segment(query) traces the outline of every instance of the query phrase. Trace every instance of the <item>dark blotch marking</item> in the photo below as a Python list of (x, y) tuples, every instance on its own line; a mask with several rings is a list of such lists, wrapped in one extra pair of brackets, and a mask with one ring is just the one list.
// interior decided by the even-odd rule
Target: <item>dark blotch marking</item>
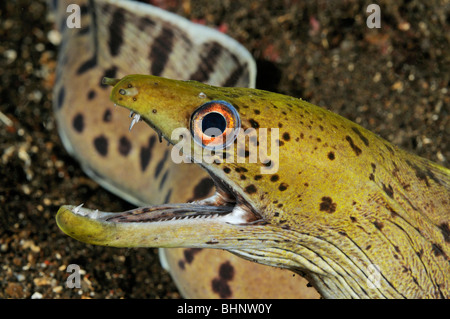
[(208, 80), (210, 76), (214, 71), (214, 67), (216, 66), (218, 59), (222, 53), (223, 48), (220, 44), (216, 42), (207, 43), (200, 49), (201, 55), (201, 60), (203, 62), (199, 64), (197, 70), (192, 73), (188, 79), (198, 81), (200, 82), (204, 82)]
[(173, 189), (171, 187), (167, 193), (164, 200), (164, 204), (170, 203), (169, 202)]
[(88, 100), (91, 100), (95, 98), (96, 94), (97, 93), (93, 90), (91, 90), (89, 91), (87, 96)]
[(360, 148), (354, 144), (354, 143), (351, 137), (347, 135), (346, 138), (345, 138), (350, 145), (350, 146), (353, 150), (358, 157), (362, 152)]
[(226, 174), (229, 174), (231, 171), (232, 170), (228, 167), (224, 167), (223, 170)]
[(352, 130), (356, 133), (363, 143), (367, 146), (369, 146), (369, 142), (367, 138), (355, 127), (352, 127)]
[(152, 135), (149, 140), (148, 146), (146, 147), (141, 147), (140, 158), (141, 171), (145, 171), (151, 159), (152, 155), (152, 149), (156, 141), (156, 136)]
[(373, 222), (374, 226), (379, 230), (381, 231), (384, 226), (385, 225), (381, 222), (376, 220), (376, 221)]
[(79, 113), (73, 118), (72, 125), (76, 132), (81, 133), (84, 129), (85, 124), (84, 123), (84, 118), (83, 114)]
[(214, 186), (214, 182), (210, 178), (206, 177), (201, 180), (195, 187), (193, 191), (193, 200), (203, 199), (204, 198), (209, 194), (211, 190)]
[(77, 75), (80, 75), (97, 66), (97, 57), (95, 53), (93, 57), (92, 57), (81, 65), (77, 70)]
[(199, 253), (202, 249), (203, 248), (187, 248), (189, 249), (184, 249), (183, 253), (184, 255), (185, 261), (189, 264), (191, 264), (194, 259), (195, 254)]
[(289, 141), (290, 140), (290, 136), (288, 132), (284, 132), (282, 137), (285, 141)]
[(158, 163), (155, 169), (155, 175), (154, 173), (155, 180), (159, 176), (163, 168), (165, 163), (166, 163), (169, 153), (169, 152), (170, 151), (166, 150), (163, 157), (162, 158)]
[(159, 190), (161, 190), (163, 188), (164, 184), (167, 179), (167, 177), (169, 173), (169, 168), (163, 175), (160, 182), (159, 186)]
[(120, 47), (122, 46), (123, 42), (123, 30), (125, 26), (125, 22), (124, 11), (123, 9), (117, 9), (112, 16), (112, 20), (109, 26), (109, 39), (108, 43), (111, 56), (114, 57), (118, 55), (120, 51)]
[(273, 182), (275, 182), (279, 180), (279, 175), (275, 174), (271, 176), (270, 180)]
[(432, 250), (434, 254), (436, 257), (443, 256), (445, 258), (447, 258), (442, 248), (439, 244), (432, 244)]
[(261, 112), (257, 109), (255, 109), (253, 110), (255, 114), (259, 115), (260, 113)]
[(232, 292), (228, 282), (232, 280), (234, 276), (234, 268), (229, 261), (227, 261), (222, 264), (221, 265), (219, 269), (219, 276), (218, 278), (214, 278), (212, 282), (211, 281), (213, 291), (218, 294), (221, 298), (229, 298), (232, 296)]
[(253, 194), (256, 193), (257, 189), (252, 183), (251, 185), (247, 186), (244, 190), (245, 192), (249, 194)]
[(168, 28), (163, 28), (160, 34), (154, 41), (149, 57), (152, 62), (150, 71), (152, 75), (160, 76), (163, 71), (168, 60), (173, 47), (174, 35), (173, 31)]
[(328, 157), (330, 160), (334, 160), (335, 159), (335, 155), (334, 152), (330, 152), (328, 153)]
[(332, 202), (332, 198), (328, 197), (324, 196), (326, 197), (322, 197), (322, 201), (320, 204), (320, 211), (324, 211), (328, 213), (334, 213), (336, 210), (337, 204)]
[(393, 198), (393, 193), (394, 193), (391, 185), (389, 184), (387, 188), (386, 185), (382, 183), (383, 189), (383, 190), (389, 197)]
[(128, 155), (131, 150), (132, 146), (131, 142), (130, 141), (126, 136), (122, 136), (119, 140), (118, 150), (121, 155), (126, 156)]
[(449, 224), (444, 222), (445, 223), (443, 223), (439, 225), (439, 229), (440, 229), (444, 238), (445, 242), (450, 242), (450, 229)]
[(110, 109), (107, 109), (104, 113), (103, 117), (103, 121), (106, 122), (110, 122), (112, 119), (112, 114)]
[(278, 188), (280, 191), (284, 191), (288, 188), (288, 184), (284, 183), (281, 183)]
[(253, 119), (250, 119), (249, 121), (252, 127), (256, 129), (259, 128), (259, 123)]
[(65, 88), (66, 87), (62, 86), (61, 87), (59, 90), (57, 97), (57, 108), (60, 109), (61, 109), (64, 103), (65, 97)]
[(255, 181), (262, 179), (262, 175), (255, 175), (254, 178)]
[(94, 139), (94, 146), (97, 152), (102, 156), (106, 156), (108, 152), (108, 141), (106, 137), (102, 135), (100, 135)]
[(373, 181), (375, 180), (374, 175), (372, 172), (369, 176), (369, 178), (372, 182)]

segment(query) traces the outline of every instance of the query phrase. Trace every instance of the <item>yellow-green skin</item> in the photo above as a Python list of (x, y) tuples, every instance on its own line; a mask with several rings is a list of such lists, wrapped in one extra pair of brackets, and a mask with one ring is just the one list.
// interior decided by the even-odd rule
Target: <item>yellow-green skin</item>
[(239, 113), (243, 128), (279, 128), (279, 159), (272, 159), (279, 168), (277, 173), (261, 174), (262, 163), (201, 163), (204, 168), (222, 180), (250, 206), (264, 222), (253, 224), (235, 225), (207, 219), (194, 222), (140, 223), (116, 223), (100, 221), (73, 213), (72, 207), (64, 206), (58, 211), (57, 222), (62, 230), (76, 239), (93, 244), (123, 247), (202, 247), (227, 249), (243, 257), (257, 262), (290, 269), (304, 275), (324, 297), (401, 298), (450, 298), (450, 231), (449, 226), (450, 170), (399, 149), (388, 142), (349, 120), (299, 99), (259, 90), (244, 88), (219, 88), (191, 81), (177, 81), (153, 76), (129, 75), (116, 83), (111, 94), (111, 101), (140, 114), (144, 120), (172, 144), (177, 144), (178, 140), (171, 140), (172, 131), (181, 127), (189, 129), (191, 116), (198, 107), (209, 100), (224, 100), (235, 106)]

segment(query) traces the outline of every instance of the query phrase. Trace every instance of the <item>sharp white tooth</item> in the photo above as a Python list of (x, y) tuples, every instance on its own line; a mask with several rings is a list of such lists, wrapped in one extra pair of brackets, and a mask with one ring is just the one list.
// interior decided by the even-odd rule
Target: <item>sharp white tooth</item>
[(95, 211), (89, 214), (89, 217), (93, 219), (97, 219), (99, 216), (100, 215), (98, 209), (95, 210)]
[(78, 214), (82, 215), (81, 214), (80, 210), (79, 212), (80, 208), (84, 205), (83, 203), (81, 204), (73, 209), (73, 211), (72, 209), (73, 213)]
[(132, 121), (129, 128), (129, 130), (130, 132), (132, 128), (139, 120), (140, 122), (140, 116), (139, 114), (135, 114), (133, 117)]

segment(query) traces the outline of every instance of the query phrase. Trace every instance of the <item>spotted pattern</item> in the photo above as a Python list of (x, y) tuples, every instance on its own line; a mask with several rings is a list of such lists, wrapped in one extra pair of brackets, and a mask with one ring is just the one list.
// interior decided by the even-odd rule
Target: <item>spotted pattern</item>
[(140, 163), (141, 171), (145, 171), (150, 162), (150, 161), (152, 157), (152, 150), (154, 145), (156, 141), (156, 138), (153, 134), (149, 139), (148, 145), (146, 146), (141, 147), (140, 156)]
[(96, 150), (99, 154), (100, 155), (104, 157), (107, 156), (108, 152), (108, 140), (104, 135), (100, 135), (94, 139), (94, 146)]
[(79, 113), (73, 118), (72, 125), (72, 126), (77, 133), (82, 133), (84, 129), (85, 124), (84, 122), (84, 118), (83, 114)]
[(322, 201), (319, 207), (320, 211), (323, 211), (329, 213), (334, 213), (336, 210), (337, 204), (335, 203), (333, 203), (332, 198), (325, 196), (321, 199)]
[(211, 283), (212, 289), (217, 294), (223, 299), (232, 297), (232, 292), (229, 283), (233, 279), (234, 275), (234, 268), (228, 260), (220, 265), (219, 272), (219, 276), (213, 279)]

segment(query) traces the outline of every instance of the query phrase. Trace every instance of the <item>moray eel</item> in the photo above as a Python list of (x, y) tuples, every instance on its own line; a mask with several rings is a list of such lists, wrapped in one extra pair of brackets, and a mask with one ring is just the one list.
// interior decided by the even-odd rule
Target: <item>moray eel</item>
[[(184, 80), (196, 80), (220, 86), (254, 86), (256, 75), (256, 64), (249, 52), (239, 43), (222, 33), (210, 28), (193, 23), (179, 16), (150, 5), (133, 1), (88, 0), (61, 0), (53, 2), (56, 20), (55, 24), (61, 35), (54, 89), (54, 110), (60, 136), (65, 148), (79, 163), (84, 172), (106, 189), (137, 206), (199, 200), (215, 194), (214, 185), (208, 174), (194, 164), (174, 164), (170, 158), (170, 148), (164, 143), (159, 143), (157, 133), (146, 125), (135, 125), (130, 133), (127, 121), (128, 110), (114, 107), (109, 100), (109, 91), (102, 81), (103, 76), (120, 77), (130, 73), (149, 73)], [(246, 261), (225, 251), (204, 249), (161, 249), (160, 253), (165, 267), (171, 274), (183, 297), (190, 298), (305, 298), (319, 297), (315, 290), (306, 286), (306, 280), (287, 271)], [(69, 28), (66, 22), (75, 23), (74, 15), (77, 11), (80, 15), (79, 27)]]
[(296, 98), (249, 88), (222, 88), (191, 81), (181, 81), (146, 75), (130, 75), (120, 79), (105, 79), (105, 83), (113, 86), (111, 101), (133, 112), (135, 121), (141, 118), (163, 138), (175, 146), (171, 154), (172, 159), (193, 161), (207, 171), (215, 183), (217, 193), (206, 199), (189, 203), (147, 206), (120, 213), (101, 212), (73, 206), (61, 206), (56, 217), (59, 227), (72, 238), (91, 244), (119, 247), (179, 247), (224, 249), (251, 261), (291, 270), (306, 277), (324, 298), (450, 298), (450, 232), (449, 225), (450, 171), (420, 157), (407, 153), (360, 126), (340, 116)]

